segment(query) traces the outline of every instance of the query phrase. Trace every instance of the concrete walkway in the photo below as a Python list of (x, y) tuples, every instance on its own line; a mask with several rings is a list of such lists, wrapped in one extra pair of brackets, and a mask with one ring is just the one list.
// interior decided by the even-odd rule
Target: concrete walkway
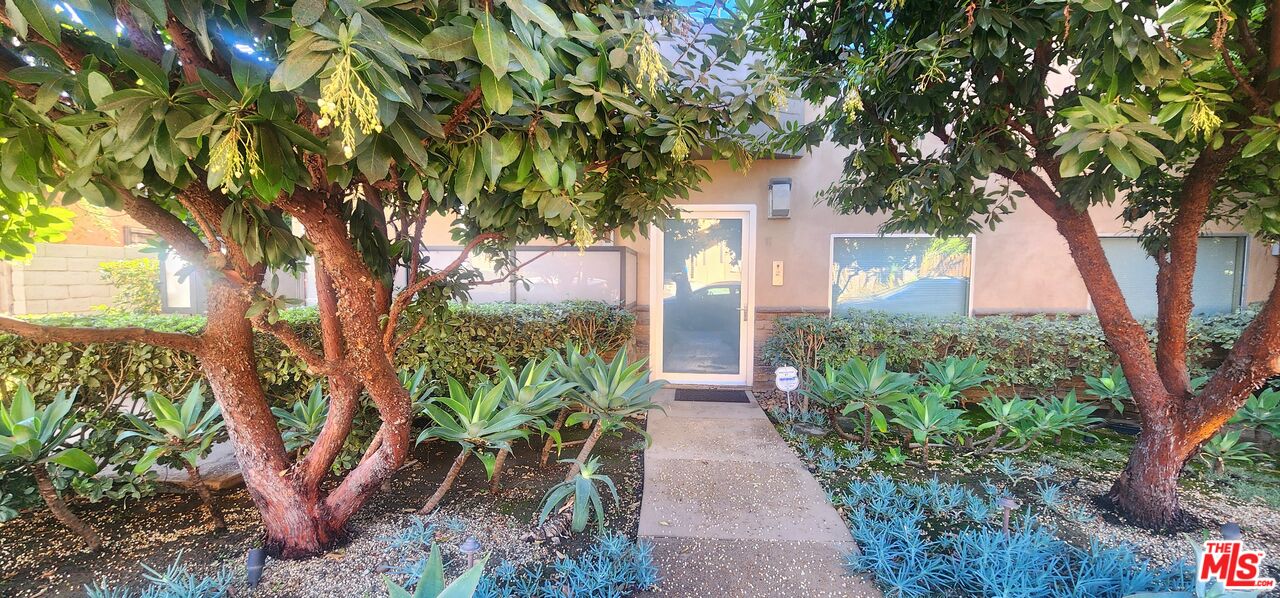
[(647, 427), (654, 440), (645, 453), (644, 494), (638, 535), (651, 541), (662, 582), (649, 596), (709, 597), (876, 597), (881, 595), (869, 581), (847, 575), (843, 557), (855, 547), (847, 527), (826, 498), (824, 491), (778, 434), (757, 404), (674, 402), (674, 389), (665, 389), (656, 400), (667, 412), (651, 412)]

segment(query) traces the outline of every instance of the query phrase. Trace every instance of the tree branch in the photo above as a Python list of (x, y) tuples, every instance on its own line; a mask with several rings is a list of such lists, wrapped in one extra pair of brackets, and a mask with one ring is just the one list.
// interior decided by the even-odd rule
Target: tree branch
[(459, 255), (453, 262), (436, 272), (409, 285), (396, 296), (390, 307), (383, 334), (383, 347), (390, 354), (395, 350), (395, 332), (398, 319), (400, 315), (415, 295), (430, 285), (443, 279), (448, 275), (462, 266), (475, 248), (482, 243), (490, 240), (501, 239), (503, 235), (496, 233), (485, 233), (476, 236), (468, 242)]
[[(329, 412), (315, 442), (299, 466), (304, 484), (311, 490), (316, 490), (336, 459), (350, 433), (357, 408), (361, 386), (345, 369), (346, 363), (338, 363), (328, 377), (329, 387)], [(322, 267), (317, 267), (315, 275), (318, 309), (325, 357), (336, 362), (341, 362), (345, 353), (345, 345), (339, 319), (336, 293), (327, 271)]]
[(327, 375), (333, 372), (334, 368), (325, 358), (310, 347), (290, 325), (283, 321), (269, 322), (264, 315), (258, 315), (251, 320), (255, 328), (261, 331), (269, 333), (276, 338), (302, 360), (310, 372), (317, 375)]
[(1238, 144), (1230, 143), (1217, 150), (1206, 148), (1186, 172), (1175, 205), (1176, 212), (1170, 225), (1168, 250), (1158, 264), (1158, 297), (1156, 363), (1167, 392), (1176, 397), (1190, 396), (1189, 372), (1186, 363), (1188, 323), (1193, 309), (1192, 288), (1197, 257), (1199, 233), (1207, 219), (1211, 195), (1221, 174), (1237, 152)]
[(456, 106), (450, 118), (442, 127), (444, 135), (447, 139), (466, 117), (467, 113), (482, 99), (482, 88), (476, 85), (469, 93), (462, 102)]
[(1134, 392), (1135, 401), (1139, 404), (1141, 414), (1156, 413), (1157, 407), (1167, 403), (1169, 396), (1159, 376), (1143, 326), (1133, 317), (1104, 252), (1093, 221), (1087, 212), (1080, 212), (1061, 202), (1059, 196), (1042, 178), (1030, 171), (1012, 171), (1002, 167), (996, 172), (1018, 184), (1041, 210), (1053, 219), (1059, 232), (1067, 242), (1072, 257), (1091, 297), (1106, 338), (1119, 359), (1123, 370)]
[(227, 74), (216, 68), (215, 64), (204, 55), (200, 50), (193, 33), (184, 26), (174, 15), (170, 14), (165, 24), (165, 28), (169, 35), (181, 61), (185, 82), (192, 84), (200, 82), (199, 69), (204, 69), (221, 75)]
[(152, 61), (158, 63), (162, 61), (165, 50), (158, 35), (153, 31), (143, 29), (134, 16), (129, 2), (123, 1), (118, 1), (115, 6), (115, 16), (121, 27), (124, 35), (129, 41), (133, 49), (143, 56)]
[(196, 265), (205, 265), (209, 251), (196, 233), (183, 221), (148, 198), (141, 197), (113, 181), (107, 181), (121, 197), (123, 210), (136, 220), (165, 239), (187, 262)]
[(1230, 52), (1228, 48), (1224, 45), (1221, 51), (1225, 66), (1228, 71), (1251, 99), (1256, 112), (1264, 113), (1269, 109), (1269, 105), (1261, 95), (1245, 77), (1238, 71)]
[(41, 325), (6, 317), (0, 315), (0, 331), (7, 332), (37, 343), (54, 343), (58, 342), (81, 343), (103, 343), (136, 342), (182, 351), (196, 355), (200, 353), (201, 343), (198, 336), (182, 333), (163, 332), (137, 327), (115, 328), (71, 327)]
[[(1186, 429), (1197, 445), (1210, 437), (1232, 416), (1249, 395), (1269, 378), (1280, 372), (1280, 284), (1273, 284), (1267, 300), (1259, 312), (1237, 339), (1227, 357), (1198, 394), (1185, 400)], [(1276, 274), (1280, 277), (1280, 266)]]

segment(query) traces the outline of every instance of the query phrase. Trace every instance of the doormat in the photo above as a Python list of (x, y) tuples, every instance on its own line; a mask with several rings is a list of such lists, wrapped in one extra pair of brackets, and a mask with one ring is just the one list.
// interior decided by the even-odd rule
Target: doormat
[(707, 402), (749, 403), (750, 399), (745, 391), (739, 390), (701, 389), (677, 389), (675, 392), (675, 401)]

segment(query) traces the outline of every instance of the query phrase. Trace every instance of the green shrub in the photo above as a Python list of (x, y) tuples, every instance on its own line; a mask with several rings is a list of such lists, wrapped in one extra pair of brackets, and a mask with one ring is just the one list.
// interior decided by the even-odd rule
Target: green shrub
[[(74, 417), (93, 432), (78, 445), (100, 462), (115, 455), (119, 470), (129, 471), (142, 455), (140, 448), (127, 444), (133, 455), (118, 456), (117, 434), (131, 428), (119, 409), (148, 392), (180, 397), (194, 383), (202, 380), (196, 359), (189, 354), (133, 343), (98, 344), (34, 343), (12, 335), (0, 334), (0, 397), (12, 392), (19, 380), (27, 382), (36, 396), (52, 396), (61, 389), (80, 387)], [(500, 356), (517, 368), (570, 340), (612, 355), (631, 339), (635, 317), (623, 309), (596, 302), (567, 302), (542, 305), (488, 304), (450, 307), (441, 321), (429, 325), (404, 343), (397, 355), (397, 368), (423, 371), (427, 380), (440, 381), (451, 375), (467, 386), (496, 372), (495, 356)], [(272, 406), (288, 408), (304, 397), (319, 380), (307, 372), (303, 364), (272, 336), (258, 333), (256, 342), (259, 371)], [(137, 326), (172, 332), (198, 332), (206, 325), (203, 316), (108, 313), (83, 316), (47, 316), (31, 318), (39, 323), (69, 326), (116, 327)], [(316, 309), (301, 308), (283, 311), (282, 316), (315, 348), (321, 343)], [(137, 496), (144, 491), (135, 487), (139, 480), (94, 478), (95, 487), (76, 487), (77, 492), (93, 492), (98, 497)], [(0, 494), (11, 493), (29, 503), (22, 491), (31, 484), (27, 478), (0, 475)], [(356, 429), (352, 437), (367, 439), (378, 424), (372, 409), (365, 409), (357, 416)]]
[[(1106, 371), (1117, 360), (1107, 343), (1095, 316), (991, 316), (974, 318), (962, 316), (921, 316), (869, 311), (852, 311), (840, 317), (802, 316), (778, 318), (772, 336), (763, 346), (761, 358), (772, 366), (817, 367), (827, 363), (842, 363), (855, 356), (870, 358), (885, 352), (891, 368), (900, 371), (921, 371), (926, 362), (942, 360), (949, 356), (976, 357), (989, 363), (986, 373), (997, 384), (1047, 389), (1063, 386), (1074, 378)], [(1213, 367), (1251, 318), (1251, 309), (1235, 313), (1195, 319), (1191, 322), (1189, 356), (1195, 370)]]
[(114, 287), (115, 291), (111, 308), (128, 313), (157, 314), (161, 312), (161, 299), (159, 287), (159, 263), (155, 258), (143, 258), (103, 262), (99, 267), (102, 278)]

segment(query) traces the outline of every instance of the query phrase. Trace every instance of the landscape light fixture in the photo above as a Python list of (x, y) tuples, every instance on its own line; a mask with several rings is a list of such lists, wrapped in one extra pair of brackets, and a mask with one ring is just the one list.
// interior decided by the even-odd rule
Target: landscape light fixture
[(1003, 511), (1003, 521), (1002, 528), (1006, 538), (1010, 536), (1010, 523), (1011, 511), (1019, 506), (1019, 502), (1010, 497), (1005, 497), (1000, 499), (997, 503)]
[(246, 579), (250, 588), (256, 587), (261, 579), (265, 564), (266, 551), (262, 548), (253, 548), (248, 551), (246, 567)]
[(475, 563), (476, 555), (481, 550), (481, 546), (474, 536), (469, 536), (459, 548), (459, 551), (467, 557), (468, 568), (472, 567)]

